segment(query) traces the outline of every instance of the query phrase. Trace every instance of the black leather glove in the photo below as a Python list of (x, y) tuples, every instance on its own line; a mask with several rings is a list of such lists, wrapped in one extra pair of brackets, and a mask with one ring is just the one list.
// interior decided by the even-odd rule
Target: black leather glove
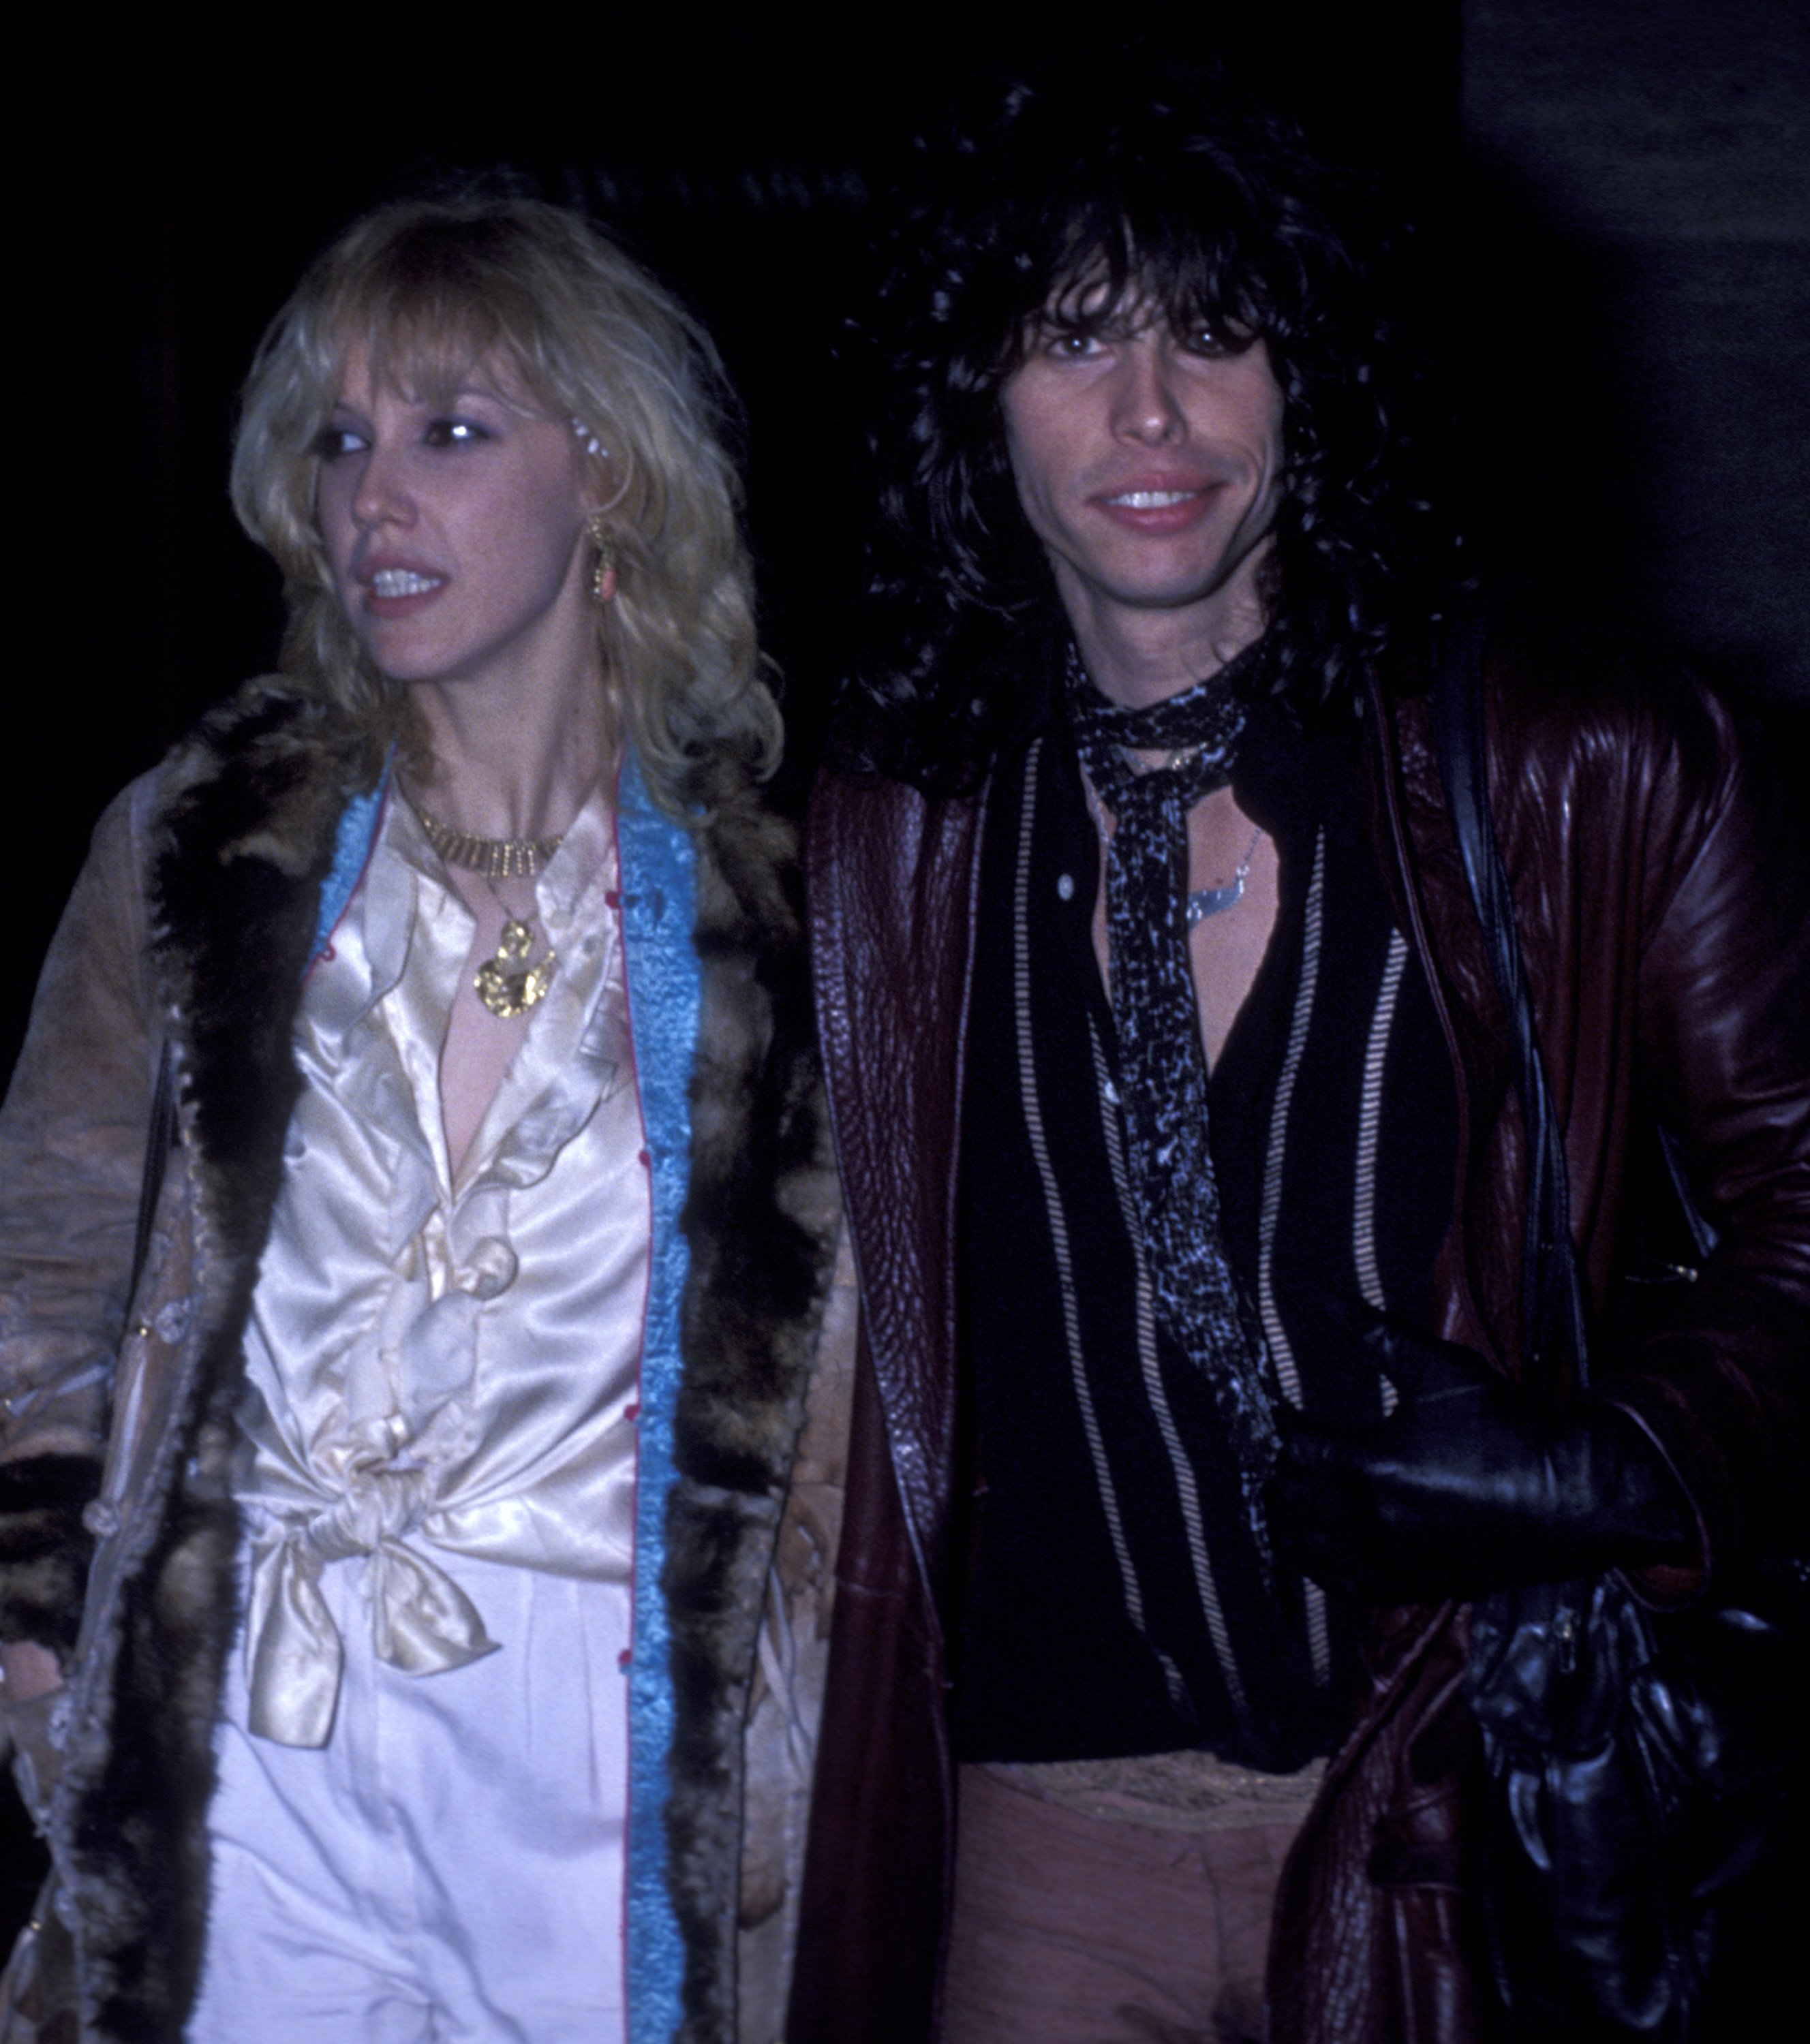
[(1378, 1600), (1475, 1596), (1515, 1583), (1566, 1580), (1612, 1567), (1689, 1558), (1690, 1516), (1685, 1496), (1650, 1439), (1626, 1412), (1588, 1397), (1557, 1423), (1533, 1416), (1520, 1394), (1471, 1350), (1417, 1337), (1365, 1308), (1339, 1310), (1365, 1358), (1395, 1385), (1400, 1401), (1387, 1420), (1358, 1430), (1332, 1430), (1285, 1408), (1278, 1414), (1282, 1446), (1267, 1500), (1277, 1546), (1315, 1581), (1355, 1589)]

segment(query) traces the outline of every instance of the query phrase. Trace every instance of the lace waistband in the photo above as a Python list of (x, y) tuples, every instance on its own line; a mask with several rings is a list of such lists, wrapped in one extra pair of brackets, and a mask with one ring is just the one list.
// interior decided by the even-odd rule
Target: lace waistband
[(1161, 1754), (1041, 1763), (985, 1762), (984, 1771), (1009, 1786), (1087, 1815), (1165, 1830), (1218, 1831), (1297, 1823), (1304, 1819), (1318, 1792), (1327, 1762), (1318, 1758), (1296, 1773), (1280, 1776), (1251, 1769), (1197, 1750)]

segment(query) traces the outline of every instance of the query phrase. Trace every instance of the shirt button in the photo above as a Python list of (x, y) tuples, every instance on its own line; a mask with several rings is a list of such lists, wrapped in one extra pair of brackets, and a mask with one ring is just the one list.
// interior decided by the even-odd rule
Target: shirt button
[(501, 1236), (482, 1237), (472, 1244), (468, 1259), (452, 1273), (452, 1281), (455, 1288), (482, 1301), (489, 1301), (508, 1289), (517, 1274), (518, 1259), (508, 1242)]
[(1059, 876), (1056, 883), (1056, 890), (1059, 898), (1065, 903), (1073, 900), (1075, 892), (1075, 884), (1072, 874), (1063, 873)]

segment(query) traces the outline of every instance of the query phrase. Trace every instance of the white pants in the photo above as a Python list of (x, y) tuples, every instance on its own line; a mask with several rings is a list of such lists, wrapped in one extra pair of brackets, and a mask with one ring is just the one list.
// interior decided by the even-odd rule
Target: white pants
[(460, 1669), (412, 1677), (375, 1659), (361, 1560), (329, 1566), (323, 1585), (346, 1648), (343, 1683), (330, 1742), (323, 1749), (286, 1748), (246, 1731), (242, 1642), (233, 1650), (216, 1744), (220, 1781), (208, 1815), (213, 1874), (201, 1992), (186, 2034), (191, 2044), (614, 2044), (624, 2038), (623, 1931), (628, 1687), (620, 1658), (628, 1644), (629, 1590), (452, 1556), (432, 1556), (472, 1598), (499, 1650)]

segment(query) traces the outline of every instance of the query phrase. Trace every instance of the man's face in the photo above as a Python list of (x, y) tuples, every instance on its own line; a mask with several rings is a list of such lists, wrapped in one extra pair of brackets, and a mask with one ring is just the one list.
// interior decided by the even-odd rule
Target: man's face
[(1021, 506), (1049, 555), (1066, 605), (1160, 611), (1255, 599), (1255, 579), (1279, 498), (1284, 402), (1260, 340), (1231, 353), (1209, 332), (1176, 333), (1159, 312), (1132, 309), (1092, 332), (1040, 327), (1001, 393), (1008, 446)]

